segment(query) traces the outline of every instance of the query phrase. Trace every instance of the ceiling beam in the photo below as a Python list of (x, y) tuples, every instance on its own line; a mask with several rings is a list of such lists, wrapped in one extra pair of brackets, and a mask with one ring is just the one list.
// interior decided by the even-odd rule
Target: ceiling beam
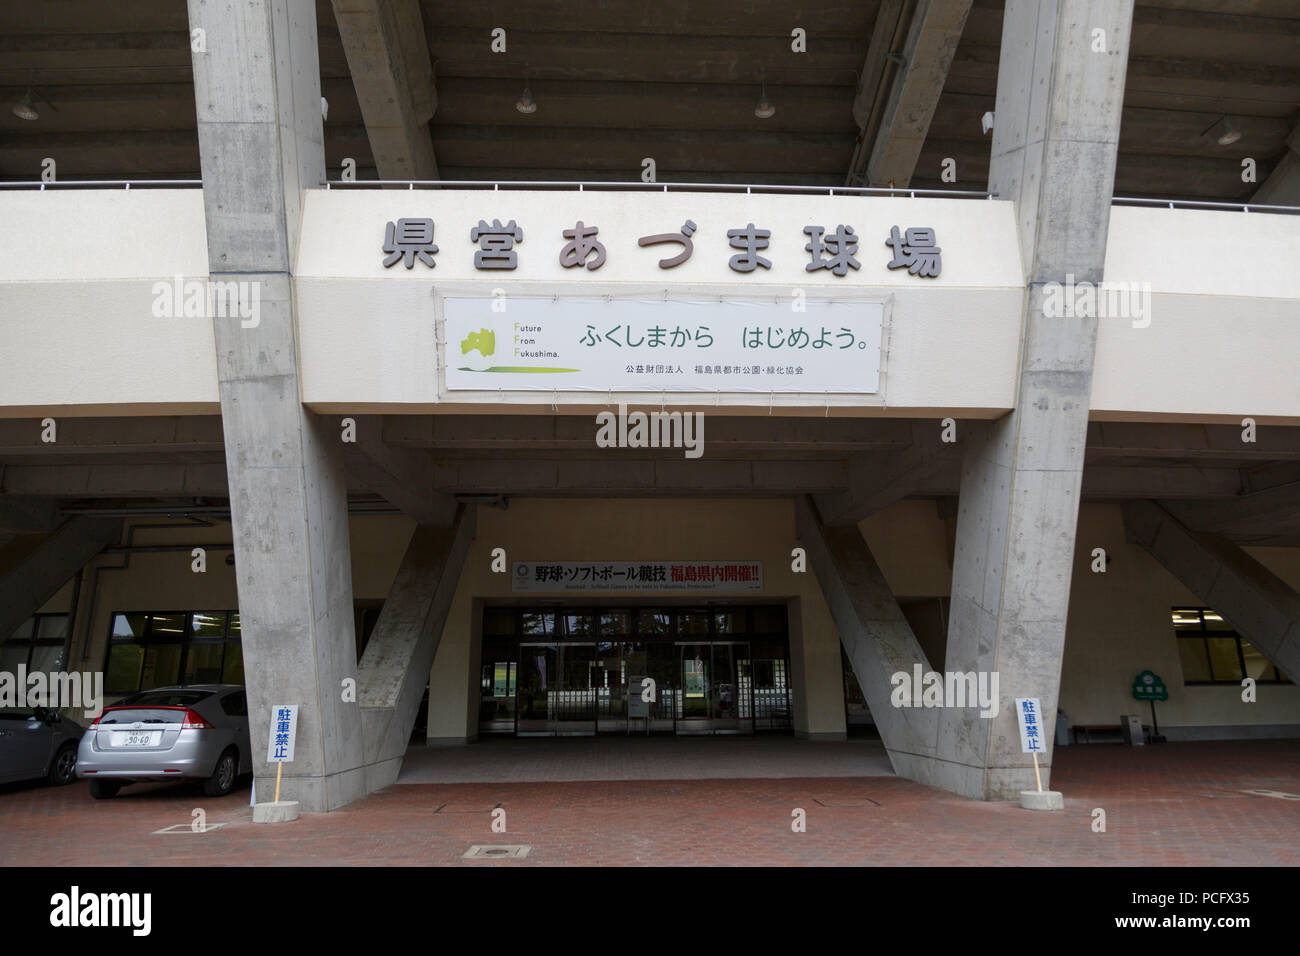
[[(863, 72), (867, 88), (871, 89), (874, 105), (864, 124), (863, 102), (855, 99), (854, 113), (862, 133), (846, 184), (907, 186), (911, 180), (935, 110), (944, 87), (973, 0), (916, 0), (905, 5), (911, 9), (906, 38), (901, 49), (895, 47), (898, 31), (888, 31), (888, 3), (883, 4)], [(873, 84), (867, 71), (876, 69), (880, 43), (888, 33), (891, 43), (885, 54), (886, 68), (882, 73), (891, 79)], [(864, 83), (859, 83), (859, 97), (865, 97)], [(888, 82), (887, 97), (880, 83)]]
[(450, 495), (435, 493), (433, 486), (432, 463), (426, 452), (391, 446), (383, 441), (383, 416), (360, 416), (356, 422), (356, 441), (346, 446), (357, 453), (348, 457), (347, 472), (359, 480), (371, 491), (380, 495), (421, 524), (444, 527), (450, 525), (455, 515), (456, 501)]
[(817, 497), (817, 507), (827, 525), (854, 524), (911, 494), (923, 481), (946, 470), (952, 472), (961, 458), (954, 450), (957, 442), (943, 442), (938, 428), (931, 422), (917, 422), (912, 425), (913, 441), (905, 450), (884, 456), (856, 454), (849, 459), (849, 490)]
[(418, 0), (332, 0), (333, 9), (380, 178), (398, 180), (439, 178), (428, 122), (437, 108), (436, 90)]
[(1251, 201), (1259, 204), (1300, 206), (1300, 120), (1298, 120), (1285, 140), (1286, 151), (1267, 179), (1252, 195)]

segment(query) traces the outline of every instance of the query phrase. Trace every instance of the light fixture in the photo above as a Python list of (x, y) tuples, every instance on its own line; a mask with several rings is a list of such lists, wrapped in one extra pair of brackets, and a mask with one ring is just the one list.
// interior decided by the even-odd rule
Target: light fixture
[(766, 95), (765, 80), (765, 71), (761, 71), (761, 95), (753, 113), (757, 118), (764, 119), (772, 117), (775, 113), (775, 108)]
[(35, 108), (33, 104), (33, 99), (32, 90), (29, 88), (20, 102), (12, 107), (12, 111), (14, 115), (21, 119), (29, 121), (34, 121), (39, 119), (39, 113)]
[(1218, 133), (1216, 140), (1219, 145), (1226, 146), (1234, 144), (1242, 138), (1242, 132), (1232, 124), (1225, 114), (1203, 131), (1203, 136), (1217, 129)]
[(1233, 126), (1225, 115), (1222, 122), (1222, 128), (1220, 134), (1217, 139), (1218, 145), (1230, 145), (1238, 141), (1242, 138), (1242, 132)]
[(516, 110), (522, 114), (534, 114), (537, 110), (537, 105), (532, 95), (531, 90), (526, 79), (524, 88), (520, 96), (515, 105)]

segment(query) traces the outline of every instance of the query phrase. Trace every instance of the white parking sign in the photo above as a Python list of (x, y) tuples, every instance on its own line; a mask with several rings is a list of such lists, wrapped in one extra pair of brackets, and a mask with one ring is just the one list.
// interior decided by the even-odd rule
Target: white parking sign
[(1019, 725), (1022, 748), (1022, 752), (1036, 754), (1045, 753), (1046, 748), (1043, 732), (1040, 704), (1038, 698), (1016, 698), (1015, 703)]
[(267, 762), (293, 762), (298, 705), (276, 705), (272, 709)]

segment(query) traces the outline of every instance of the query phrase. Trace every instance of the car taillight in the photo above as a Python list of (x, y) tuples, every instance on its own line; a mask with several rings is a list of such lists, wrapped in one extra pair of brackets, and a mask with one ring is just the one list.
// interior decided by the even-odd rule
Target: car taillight
[(199, 714), (192, 709), (187, 708), (185, 712), (182, 729), (214, 729), (214, 726)]
[(103, 712), (100, 715), (95, 717), (95, 718), (89, 726), (93, 728), (100, 722), (103, 716)]

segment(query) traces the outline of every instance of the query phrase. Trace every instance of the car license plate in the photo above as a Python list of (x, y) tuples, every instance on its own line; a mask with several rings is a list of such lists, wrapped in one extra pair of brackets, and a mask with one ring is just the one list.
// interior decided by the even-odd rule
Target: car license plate
[(156, 746), (161, 736), (160, 732), (130, 732), (115, 734), (113, 738), (113, 746), (126, 748), (147, 747)]

